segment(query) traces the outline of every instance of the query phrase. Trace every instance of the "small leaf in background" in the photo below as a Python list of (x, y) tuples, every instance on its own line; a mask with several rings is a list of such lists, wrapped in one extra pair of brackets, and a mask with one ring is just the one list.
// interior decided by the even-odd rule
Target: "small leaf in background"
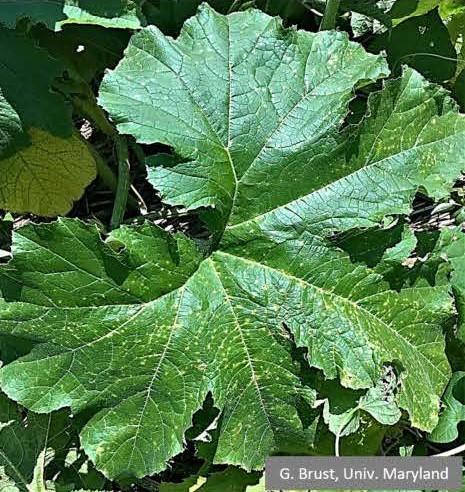
[(76, 73), (85, 81), (90, 83), (96, 76), (100, 76), (106, 68), (113, 68), (120, 59), (127, 44), (130, 36), (127, 31), (115, 29), (103, 29), (97, 26), (89, 25), (65, 25), (60, 32), (53, 32), (38, 24), (30, 29), (29, 33), (38, 43), (41, 48), (46, 49), (49, 54), (61, 62), (66, 71), (72, 76)]
[(46, 51), (37, 47), (33, 41), (18, 32), (0, 28), (0, 63), (9, 68), (0, 72), (0, 88), (2, 92), (0, 120), (2, 129), (0, 147), (3, 151), (0, 157), (0, 207), (15, 212), (28, 212), (44, 216), (52, 216), (66, 213), (72, 208), (73, 202), (82, 196), (85, 188), (96, 176), (96, 165), (89, 148), (73, 132), (71, 108), (62, 95), (52, 90), (52, 85), (57, 77), (63, 73), (64, 65), (51, 58)]
[(401, 239), (397, 244), (386, 250), (381, 259), (381, 262), (385, 262), (388, 264), (402, 264), (412, 253), (416, 247), (418, 241), (412, 229), (407, 226), (404, 226)]
[(63, 12), (63, 0), (50, 0), (46, 1), (28, 0), (2, 0), (0, 3), (0, 23), (10, 29), (14, 29), (18, 21), (22, 19), (27, 18), (36, 23), (42, 23), (53, 30), (57, 21), (63, 20), (66, 18)]
[(132, 29), (139, 29), (144, 19), (141, 10), (141, 0), (48, 0), (44, 1), (30, 0), (1, 0), (0, 5), (0, 22), (7, 27), (13, 29), (21, 19), (27, 19), (35, 23), (41, 23), (52, 30), (60, 30), (64, 24), (88, 24), (111, 28)]
[(355, 36), (360, 36), (367, 33), (377, 31), (375, 32), (381, 31), (385, 28), (391, 27), (392, 23), (391, 18), (388, 14), (389, 6), (389, 2), (374, 0), (342, 0), (340, 6), (341, 9), (352, 12), (351, 19), (351, 25), (354, 32)]
[(465, 4), (460, 0), (447, 0), (449, 1), (444, 1), (441, 7), (441, 14), (445, 20), (453, 42), (458, 52), (458, 62), (455, 82), (453, 88), (453, 92), (463, 111), (465, 108)]
[(63, 13), (67, 19), (56, 22), (55, 29), (59, 30), (64, 24), (84, 24), (97, 25), (108, 28), (133, 29), (137, 29), (141, 27), (144, 20), (141, 10), (141, 0), (101, 0), (97, 1), (93, 0), (64, 0)]
[(337, 438), (347, 436), (358, 431), (365, 412), (375, 419), (381, 424), (386, 425), (393, 425), (397, 423), (402, 415), (395, 401), (396, 379), (392, 372), (388, 372), (385, 377), (377, 383), (375, 387), (371, 388), (364, 394), (359, 393), (340, 388), (337, 383), (331, 382), (324, 383), (322, 391), (329, 396), (325, 400), (316, 403), (324, 404), (323, 416), (330, 430)]
[(18, 212), (29, 212), (43, 216), (53, 216), (67, 213), (71, 208), (74, 201), (80, 198), (86, 186), (95, 179), (96, 171), (95, 161), (87, 145), (78, 136), (72, 136), (64, 139), (47, 133), (38, 129), (29, 129), (29, 135), (31, 144), (25, 148), (20, 148), (10, 156), (0, 158), (0, 208), (4, 208)]
[[(0, 394), (0, 465), (9, 479), (13, 482), (16, 488), (21, 492), (31, 492), (31, 483), (43, 473), (43, 469), (46, 465), (45, 453), (59, 453), (66, 447), (69, 438), (67, 417), (66, 413), (58, 413), (51, 415), (37, 415), (30, 413), (25, 418), (13, 402), (7, 399), (5, 395)], [(39, 492), (37, 488), (32, 489)]]
[(443, 408), (440, 416), (438, 425), (429, 436), (430, 441), (440, 443), (446, 443), (454, 441), (459, 437), (458, 426), (461, 422), (465, 422), (465, 372), (458, 372), (453, 374), (443, 398)]
[(414, 68), (432, 81), (441, 82), (452, 79), (455, 75), (457, 64), (457, 54), (451, 41), (449, 33), (437, 10), (433, 10), (423, 15), (411, 17), (378, 37), (373, 43), (372, 48), (378, 50), (386, 50), (390, 65), (395, 73), (400, 73), (403, 64)]
[(221, 472), (214, 473), (207, 477), (200, 486), (191, 488), (188, 492), (216, 492), (220, 490), (223, 492), (245, 492), (249, 486), (257, 483), (260, 477), (260, 473), (248, 473), (236, 467), (228, 467), (227, 469)]
[(458, 335), (465, 342), (465, 233), (459, 228), (455, 229), (444, 229), (441, 233), (438, 246), (436, 248), (436, 253), (445, 263), (449, 265), (451, 270), (450, 277), (450, 281), (456, 297), (458, 313)]
[(461, 0), (442, 0), (441, 2), (439, 11), (442, 18), (446, 24), (451, 35), (451, 39), (454, 44), (461, 41), (460, 39), (465, 33), (465, 3)]
[(181, 482), (177, 483), (171, 483), (163, 482), (159, 484), (158, 492), (193, 492), (197, 490), (206, 481), (205, 477), (192, 476), (187, 478)]
[(441, 0), (397, 0), (393, 5), (389, 13), (389, 14), (395, 26), (396, 25), (410, 18), (424, 15), (436, 8), (441, 4)]
[(72, 132), (71, 109), (62, 96), (51, 89), (54, 79), (62, 74), (64, 67), (58, 62), (50, 57), (45, 50), (40, 49), (27, 37), (14, 31), (0, 28), (0, 64), (9, 70), (0, 70), (0, 89), (4, 97), (20, 118), (24, 131), (31, 127), (38, 128), (60, 137), (70, 137)]
[(13, 143), (17, 138), (23, 134), (23, 128), (19, 116), (0, 91), (0, 155), (2, 155)]
[[(66, 492), (72, 490), (94, 490), (111, 489), (111, 484), (107, 481), (103, 475), (98, 472), (82, 450), (75, 447), (77, 437), (73, 436), (74, 438), (67, 450), (66, 456), (57, 463), (52, 463), (50, 466), (54, 478), (53, 483), (53, 488), (58, 492)], [(52, 482), (49, 479), (48, 483)]]

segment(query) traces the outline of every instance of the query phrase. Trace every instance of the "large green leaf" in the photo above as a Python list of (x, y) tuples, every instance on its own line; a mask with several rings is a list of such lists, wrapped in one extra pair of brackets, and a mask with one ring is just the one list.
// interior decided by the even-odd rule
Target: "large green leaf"
[(144, 476), (164, 469), (168, 460), (183, 450), (185, 433), (209, 392), (221, 413), (214, 462), (238, 465), (248, 470), (261, 468), (267, 455), (278, 452), (306, 452), (310, 442), (306, 426), (315, 394), (300, 378), (300, 366), (293, 361), (295, 345), (307, 348), (309, 364), (353, 389), (371, 388), (377, 383), (387, 361), (397, 368), (401, 382), (395, 403), (407, 411), (414, 426), (431, 431), (438, 422), (439, 399), (450, 377), (441, 328), (454, 312), (447, 286), (405, 289), (399, 293), (390, 291), (378, 273), (356, 264), (330, 241), (334, 232), (379, 225), (390, 215), (409, 213), (415, 192), (422, 187), (433, 197), (445, 196), (465, 163), (461, 150), (465, 142), (465, 122), (445, 93), (411, 70), (370, 99), (368, 114), (359, 127), (342, 129), (354, 89), (387, 72), (386, 64), (337, 32), (311, 33), (283, 29), (279, 22), (255, 10), (223, 17), (204, 5), (175, 42), (151, 26), (134, 37), (120, 65), (103, 80), (100, 99), (122, 131), (146, 143), (162, 142), (175, 148), (170, 167), (150, 168), (150, 178), (169, 203), (202, 208), (215, 237), (212, 254), (204, 259), (193, 242), (179, 235), (173, 237), (148, 224), (116, 230), (103, 242), (97, 229), (72, 220), (23, 228), (14, 234), (13, 259), (1, 272), (0, 332), (34, 340), (32, 352), (1, 369), (1, 385), (9, 396), (40, 413), (68, 406), (94, 414), (82, 430), (81, 442), (91, 459), (109, 478), (126, 474)]
[(166, 201), (172, 204), (182, 204), (189, 207), (212, 206), (216, 208), (217, 229), (222, 230), (230, 215), (231, 224), (286, 203), (309, 192), (306, 179), (298, 179), (291, 164), (298, 158), (305, 162), (301, 169), (302, 176), (315, 175), (315, 167), (320, 169), (319, 182), (336, 177), (340, 171), (324, 168), (322, 158), (335, 144), (334, 130), (346, 113), (353, 87), (387, 72), (384, 61), (379, 57), (367, 55), (359, 45), (349, 42), (346, 35), (341, 33), (315, 34), (284, 30), (278, 18), (271, 18), (256, 10), (222, 17), (204, 5), (198, 16), (188, 21), (178, 40), (173, 42), (154, 27), (149, 27), (132, 39), (125, 57), (116, 70), (104, 79), (100, 92), (100, 102), (111, 113), (121, 132), (135, 135), (141, 143), (159, 141), (174, 147), (183, 162), (173, 168), (155, 169), (151, 175)]
[[(54, 379), (46, 398), (36, 379), (36, 394), (26, 398), (27, 405), (41, 411), (75, 401), (72, 406), (77, 410), (87, 407), (87, 403), (111, 405), (89, 422), (81, 435), (87, 452), (108, 475), (116, 475), (126, 470), (142, 476), (164, 468), (165, 459), (182, 450), (184, 432), (210, 389), (214, 392), (216, 402), (225, 413), (217, 454), (218, 460), (237, 462), (249, 468), (261, 466), (267, 451), (282, 445), (288, 440), (304, 439), (296, 408), (302, 398), (311, 398), (301, 386), (289, 353), (290, 348), (279, 328), (275, 340), (264, 324), (259, 332), (238, 324), (232, 298), (225, 304), (226, 287), (221, 284), (214, 264), (210, 259), (185, 283), (200, 261), (191, 243), (181, 237), (171, 241), (159, 230), (146, 226), (136, 230), (122, 229), (111, 236), (112, 243), (125, 245), (126, 259), (117, 257), (100, 240), (96, 230), (72, 221), (66, 221), (43, 227), (29, 229), (31, 245), (46, 241), (36, 253), (47, 256), (47, 269), (62, 274), (47, 276), (48, 292), (40, 292), (31, 284), (31, 298), (23, 304), (25, 316), (36, 320), (36, 333), (63, 334), (68, 341), (56, 339), (38, 349), (52, 350), (44, 359), (39, 354), (38, 363), (47, 365), (35, 371), (36, 376)], [(48, 296), (53, 304), (69, 311), (67, 335), (63, 332), (63, 320), (56, 317), (56, 324), (46, 315), (42, 326), (36, 311)], [(4, 299), (19, 294), (15, 285), (5, 276)], [(3, 373), (6, 389), (23, 391), (11, 378)], [(16, 260), (21, 261), (21, 239), (15, 246)], [(96, 356), (109, 349), (113, 354), (112, 359)], [(137, 327), (137, 335), (128, 345), (127, 336)], [(49, 251), (47, 235), (58, 249), (54, 252)], [(128, 426), (114, 425), (124, 414)], [(120, 371), (123, 367), (132, 368), (123, 380)], [(12, 368), (29, 362), (23, 359), (6, 367)], [(78, 322), (87, 329), (75, 331), (72, 327)], [(234, 440), (230, 434), (237, 425), (240, 431)], [(83, 362), (89, 357), (94, 360), (98, 367)], [(236, 445), (245, 439), (248, 444), (242, 448)], [(26, 388), (30, 385), (23, 379), (19, 386)], [(66, 270), (71, 274), (67, 282), (63, 277)], [(227, 327), (231, 335), (226, 337), (222, 327)], [(202, 335), (196, 331), (205, 327), (209, 327)], [(2, 325), (7, 330), (8, 321), (4, 317)], [(70, 352), (63, 344), (76, 346)], [(33, 259), (25, 251), (27, 264)], [(73, 274), (75, 263), (83, 262)], [(71, 372), (64, 369), (72, 363)], [(96, 261), (88, 257), (92, 251)], [(15, 274), (9, 269), (8, 278)], [(73, 305), (78, 298), (80, 306)], [(216, 382), (209, 379), (215, 374)]]

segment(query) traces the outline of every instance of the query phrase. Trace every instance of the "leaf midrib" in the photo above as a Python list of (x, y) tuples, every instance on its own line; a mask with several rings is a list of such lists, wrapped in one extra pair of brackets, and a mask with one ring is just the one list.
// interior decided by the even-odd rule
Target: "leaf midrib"
[(174, 333), (176, 330), (185, 291), (185, 284), (179, 288), (179, 297), (177, 310), (163, 351), (158, 362), (155, 367), (151, 379), (147, 388), (143, 406), (141, 410), (134, 439), (130, 457), (128, 461), (129, 465), (131, 465), (135, 450), (137, 441), (142, 427), (142, 423), (148, 403), (151, 397), (152, 390), (163, 363), (168, 353)]
[(214, 261), (210, 258), (208, 261), (210, 262), (212, 269), (222, 289), (228, 305), (234, 319), (234, 323), (239, 333), (241, 341), (245, 351), (247, 359), (247, 365), (249, 366), (251, 374), (251, 381), (256, 389), (262, 411), (268, 423), (270, 430), (272, 426), (261, 392), (261, 389), (258, 383), (258, 380), (256, 376), (256, 370), (253, 363), (253, 360), (246, 342), (244, 336), (239, 320), (237, 318), (231, 299), (222, 282), (219, 274), (215, 266)]
[[(278, 210), (289, 207), (303, 199), (327, 190), (334, 186), (339, 182), (349, 178), (364, 170), (370, 169), (379, 165), (390, 159), (421, 149), (425, 149), (438, 144), (438, 142), (445, 142), (456, 139), (460, 135), (465, 136), (465, 130), (459, 133), (455, 133), (444, 138), (423, 144), (417, 145), (409, 149), (404, 150), (398, 153), (387, 156), (382, 159), (373, 162), (357, 169), (355, 171), (329, 183), (328, 184), (309, 193), (305, 194), (275, 208), (271, 209), (241, 222), (234, 224), (227, 224), (225, 230), (229, 231), (243, 226), (248, 223), (260, 220), (270, 214), (274, 213)], [(413, 186), (417, 186), (405, 176), (402, 177), (411, 184), (413, 191)]]

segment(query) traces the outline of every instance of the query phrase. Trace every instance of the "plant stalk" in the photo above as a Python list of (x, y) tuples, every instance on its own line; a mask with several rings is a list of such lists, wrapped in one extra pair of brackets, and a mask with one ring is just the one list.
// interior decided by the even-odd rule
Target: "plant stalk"
[(77, 111), (94, 123), (96, 127), (106, 135), (113, 138), (117, 133), (116, 131), (106, 117), (104, 111), (99, 107), (93, 94), (89, 94), (87, 98), (80, 95), (75, 95), (72, 99), (73, 104)]
[[(75, 110), (85, 118), (91, 121), (95, 126), (99, 130), (114, 141), (118, 151), (118, 145), (116, 141), (119, 137), (116, 130), (107, 118), (104, 112), (98, 105), (95, 97), (89, 84), (82, 79), (79, 74), (73, 72), (74, 80), (70, 83), (61, 83), (57, 81), (55, 88), (71, 101)], [(124, 183), (119, 184), (121, 180), (117, 179), (112, 169), (100, 155), (96, 148), (89, 143), (87, 143), (89, 150), (93, 155), (95, 160), (98, 174), (103, 183), (114, 193), (118, 194), (118, 186), (123, 186)], [(124, 210), (127, 206), (134, 210), (139, 211), (139, 205), (133, 196), (127, 194), (126, 203), (124, 203)], [(144, 160), (146, 156), (142, 157), (143, 153), (138, 146), (134, 144), (138, 152), (138, 158)], [(118, 173), (124, 177), (125, 172), (121, 173), (121, 166), (120, 164)], [(119, 200), (115, 199), (115, 207)], [(127, 146), (125, 142), (126, 148), (127, 155)]]
[(324, 15), (319, 28), (320, 31), (329, 30), (335, 29), (336, 25), (336, 21), (338, 14), (340, 4), (340, 0), (327, 0)]
[(123, 220), (126, 210), (130, 185), (130, 168), (128, 148), (126, 140), (122, 137), (118, 136), (115, 138), (116, 152), (118, 164), (118, 180), (113, 210), (110, 225), (112, 230), (119, 227)]
[(445, 456), (443, 457), (450, 456), (454, 456), (463, 453), (465, 453), (465, 444), (464, 444), (450, 450), (439, 453), (433, 456)]
[[(118, 180), (113, 171), (95, 148), (90, 144), (88, 144), (89, 151), (91, 152), (94, 158), (96, 163), (97, 171), (99, 177), (105, 186), (110, 190), (116, 195), (118, 184)], [(139, 205), (137, 201), (133, 196), (129, 195), (127, 204), (130, 209), (135, 211), (139, 211)]]

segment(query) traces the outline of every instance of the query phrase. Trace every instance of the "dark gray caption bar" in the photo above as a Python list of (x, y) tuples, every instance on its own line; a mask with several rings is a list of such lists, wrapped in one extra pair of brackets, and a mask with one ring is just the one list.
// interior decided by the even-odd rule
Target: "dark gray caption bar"
[(446, 489), (453, 490), (462, 488), (462, 457), (271, 457), (266, 460), (265, 483), (266, 490), (351, 489), (417, 489)]

